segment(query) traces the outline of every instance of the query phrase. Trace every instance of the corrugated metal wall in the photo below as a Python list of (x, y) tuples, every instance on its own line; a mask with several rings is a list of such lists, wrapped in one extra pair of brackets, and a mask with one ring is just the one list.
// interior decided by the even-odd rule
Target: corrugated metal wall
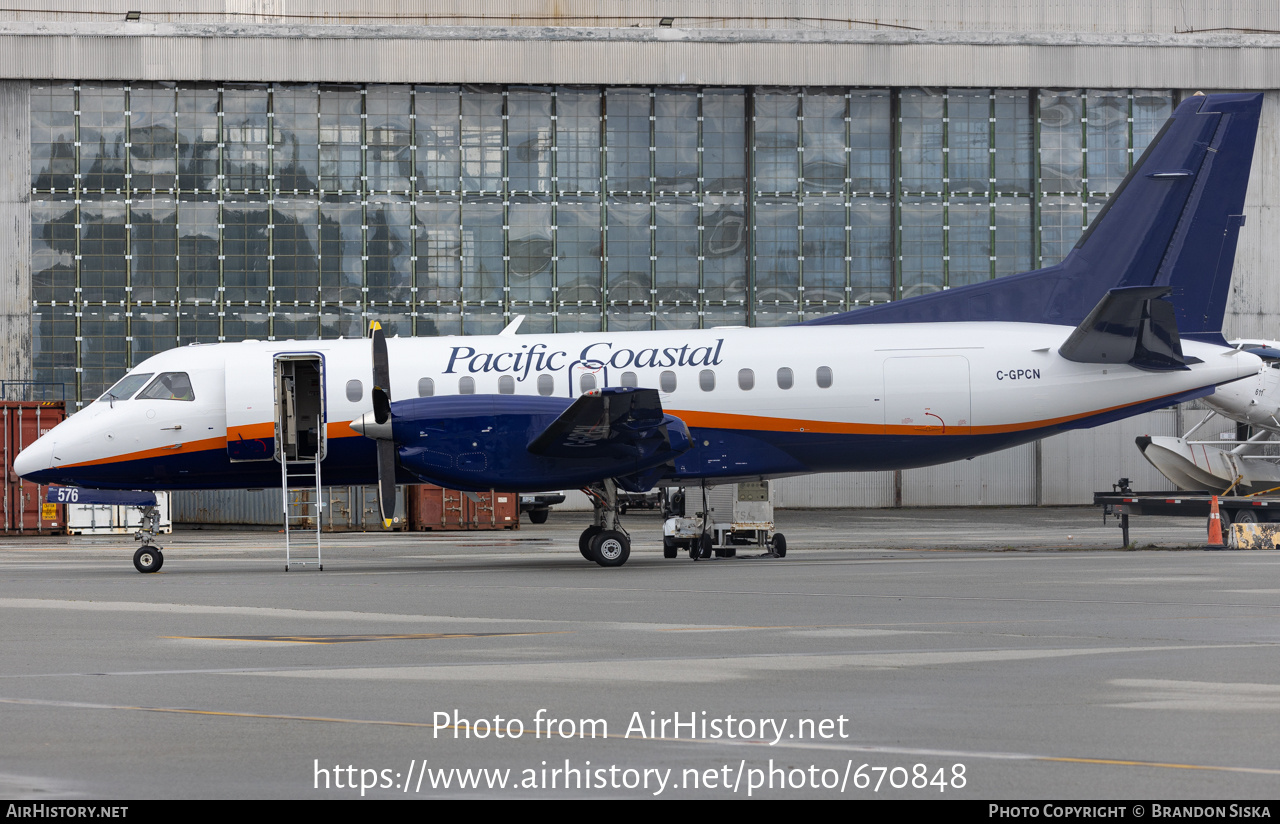
[(29, 380), (32, 375), (30, 181), (31, 151), (29, 109), (29, 85), (26, 81), (0, 82), (0, 251), (0, 333), (0, 378), (11, 380)]
[(944, 4), (931, 0), (687, 0), (676, 5), (666, 0), (613, 0), (605, 5), (595, 0), (388, 0), (337, 5), (329, 0), (185, 0), (180, 4), (158, 0), (98, 0), (76, 3), (74, 10), (58, 0), (29, 0), (0, 12), (0, 20), (90, 22), (123, 17), (128, 10), (140, 10), (145, 21), (309, 24), (591, 26), (616, 27), (655, 25), (664, 16), (675, 15), (676, 27), (747, 29), (837, 29), (897, 26), (928, 30), (1162, 33), (1228, 27), (1259, 29), (1280, 29), (1280, 7), (1266, 0), (1240, 0), (1230, 3), (1187, 0), (1152, 0), (1116, 3), (1109, 0), (1044, 0), (1031, 4), (1018, 0), (952, 0)]

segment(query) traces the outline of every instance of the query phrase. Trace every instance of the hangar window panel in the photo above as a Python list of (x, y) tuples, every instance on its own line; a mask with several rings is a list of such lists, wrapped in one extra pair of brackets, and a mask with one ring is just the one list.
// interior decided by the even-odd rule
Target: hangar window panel
[(180, 344), (184, 345), (195, 342), (204, 343), (214, 343), (223, 339), (222, 328), (222, 319), (218, 315), (218, 306), (205, 304), (198, 306), (178, 306), (178, 332)]
[(794, 383), (794, 373), (792, 369), (788, 367), (782, 367), (777, 370), (777, 384), (779, 388), (786, 390), (792, 389)]
[(320, 207), (320, 271), (322, 296), (326, 303), (358, 303), (361, 299), (364, 276), (363, 251), (363, 207), (357, 202), (321, 202)]
[(948, 155), (947, 174), (950, 192), (984, 194), (990, 190), (991, 168), (991, 91), (986, 89), (949, 89), (947, 95), (947, 131)]
[(803, 274), (804, 298), (807, 303), (841, 304), (844, 299), (846, 264), (846, 211), (843, 199), (809, 197), (803, 203)]
[(198, 190), (209, 192), (219, 187), (217, 179), (220, 149), (219, 91), (211, 86), (197, 86), (181, 85), (177, 95), (177, 151), (178, 185), (181, 190), (191, 192)]
[(489, 302), (497, 306), (503, 300), (505, 281), (503, 210), (501, 202), (491, 199), (469, 199), (462, 204), (461, 257), (462, 263), (462, 288), (464, 300), (468, 303)]
[(1084, 207), (1079, 197), (1045, 197), (1042, 201), (1040, 209), (1041, 219), (1040, 235), (1041, 257), (1038, 267), (1047, 267), (1062, 261), (1078, 240), (1084, 229)]
[(131, 351), (131, 360), (135, 366), (155, 354), (174, 348), (178, 343), (178, 312), (171, 307), (144, 306), (133, 309), (133, 321), (129, 325), (129, 332), (133, 339), (129, 347)]
[(846, 149), (846, 120), (847, 98), (843, 92), (820, 90), (808, 90), (803, 97), (803, 157), (802, 174), (805, 190), (812, 192), (844, 192), (847, 157)]
[(655, 250), (657, 259), (655, 263), (655, 284), (661, 300), (688, 303), (698, 303), (699, 269), (698, 256), (699, 244), (698, 221), (698, 206), (695, 200), (684, 198), (664, 198), (655, 203), (656, 217)]
[(459, 394), (466, 395), (476, 394), (476, 383), (474, 378), (470, 376), (464, 376), (459, 379)]
[(413, 317), (406, 311), (397, 311), (391, 308), (376, 307), (370, 302), (366, 311), (360, 318), (361, 335), (366, 334), (372, 322), (377, 320), (387, 337), (408, 337), (413, 336)]
[(537, 376), (537, 390), (539, 395), (544, 396), (551, 396), (554, 392), (554, 376), (544, 373)]
[(611, 301), (608, 307), (607, 314), (608, 330), (613, 331), (623, 331), (646, 330), (653, 328), (654, 322), (654, 314), (648, 302), (629, 304), (625, 301)]
[(305, 193), (319, 189), (319, 96), (315, 84), (298, 85), (276, 85), (272, 91), (273, 114), (272, 123), (274, 188), (282, 192), (296, 192)]
[(333, 306), (332, 304), (321, 307), (319, 320), (320, 324), (320, 337), (325, 339), (342, 338), (362, 338), (368, 330), (359, 306)]
[[(602, 250), (601, 205), (599, 200), (588, 198), (566, 198), (561, 200), (557, 210), (556, 255), (559, 259), (556, 264), (558, 292), (562, 313), (566, 311), (566, 304), (592, 303), (601, 301)], [(564, 331), (564, 318), (560, 319), (560, 329)], [(598, 324), (599, 308), (594, 310)]]
[(81, 398), (97, 398), (128, 370), (128, 325), (123, 309), (115, 307), (100, 307), (88, 306), (83, 309), (80, 327), (83, 340), (80, 347), (81, 379)]
[(413, 234), (416, 262), (416, 279), (418, 301), (458, 301), (461, 297), (461, 205), (459, 201), (448, 199), (425, 199), (416, 204), (416, 230)]
[(1130, 165), (1138, 159), (1167, 120), (1172, 114), (1174, 106), (1174, 95), (1169, 90), (1142, 90), (1136, 89), (1132, 91), (1133, 97), (1132, 115), (1133, 119), (1132, 151)]
[(412, 173), (410, 109), (411, 99), (410, 88), (406, 86), (369, 86), (366, 96), (367, 189), (371, 192), (391, 192), (406, 194), (411, 187), (409, 179)]
[(850, 299), (855, 305), (892, 300), (892, 257), (893, 247), (890, 204), (888, 199), (873, 199), (865, 198), (853, 201), (850, 210)]
[(743, 305), (713, 306), (709, 304), (703, 312), (703, 328), (711, 328), (719, 326), (745, 326), (747, 322), (747, 308)]
[(1088, 149), (1086, 160), (1089, 191), (1099, 193), (1114, 192), (1129, 170), (1129, 100), (1127, 92), (1088, 90), (1086, 97), (1087, 127), (1086, 141)]
[(704, 179), (702, 189), (707, 192), (744, 192), (746, 187), (746, 144), (745, 93), (740, 89), (705, 89), (703, 93), (702, 110), (703, 175)]
[(888, 90), (855, 90), (850, 91), (849, 106), (850, 117), (849, 130), (851, 189), (856, 192), (889, 192), (891, 188), (892, 157), (891, 146), (891, 96)]
[(129, 136), (130, 189), (143, 192), (172, 190), (175, 186), (177, 170), (176, 161), (176, 102), (174, 85), (166, 83), (135, 84), (130, 91), (129, 100), (130, 115)]
[(656, 307), (654, 314), (654, 329), (696, 329), (700, 327), (701, 315), (697, 305), (688, 303), (680, 304), (667, 303), (663, 302)]
[(994, 92), (995, 126), (994, 148), (996, 191), (1006, 193), (1029, 193), (1033, 191), (1033, 129), (1032, 100), (1028, 91), (999, 89)]
[(169, 303), (177, 300), (177, 275), (174, 263), (178, 251), (176, 202), (172, 198), (147, 195), (135, 200), (131, 210), (129, 235), (130, 239), (132, 300), (137, 301), (158, 301)]
[(223, 120), (225, 187), (227, 191), (255, 192), (267, 188), (270, 168), (268, 164), (268, 94), (265, 86), (226, 87), (223, 92)]
[(601, 192), (601, 98), (599, 90), (558, 87), (556, 99), (556, 175), (558, 179), (558, 190), (562, 192)]
[(755, 384), (755, 378), (753, 370), (744, 368), (739, 370), (738, 375), (738, 385), (741, 390), (745, 391), (749, 391), (753, 389)]
[(81, 187), (87, 190), (108, 193), (123, 191), (126, 187), (126, 123), (125, 112), (127, 108), (125, 87), (118, 83), (85, 82), (80, 85), (80, 137), (81, 149), (80, 172), (82, 176)]
[(536, 87), (528, 89), (512, 89), (508, 94), (508, 135), (509, 157), (508, 162), (509, 190), (514, 191), (546, 193), (551, 191), (553, 134), (552, 129), (552, 99), (547, 88)]
[(116, 302), (125, 300), (128, 274), (125, 256), (127, 252), (126, 207), (122, 200), (97, 201), (85, 199), (81, 208), (80, 250), (82, 257), (80, 268), (80, 282), (83, 300), (96, 302), (105, 301)]
[(995, 205), (995, 265), (996, 277), (1029, 271), (1034, 268), (1033, 261), (1032, 203), (1030, 198), (999, 200)]
[(703, 217), (704, 228), (702, 239), (704, 301), (734, 301), (745, 303), (747, 290), (747, 252), (750, 233), (746, 224), (745, 203), (741, 196), (704, 196)]
[(651, 251), (650, 205), (648, 200), (611, 198), (608, 203), (607, 226), (607, 300), (612, 304), (619, 302), (637, 302), (646, 305), (650, 302), (651, 274), (650, 259)]
[(462, 319), (461, 310), (455, 306), (424, 306), (420, 304), (418, 308), (418, 317), (416, 327), (416, 333), (420, 336), (431, 336), (458, 335), (462, 333)]
[(780, 301), (795, 302), (799, 297), (799, 233), (798, 226), (799, 210), (796, 202), (788, 199), (762, 198), (755, 203), (755, 298), (759, 304)]
[(991, 209), (989, 201), (984, 198), (953, 198), (948, 205), (947, 216), (949, 227), (947, 234), (948, 277), (947, 284), (950, 289), (988, 280), (992, 278), (991, 219)]
[(780, 302), (771, 301), (758, 303), (754, 310), (754, 325), (760, 327), (776, 327), (796, 324), (801, 320), (799, 306), (793, 302)]
[(562, 303), (558, 306), (556, 327), (559, 332), (582, 332), (603, 331), (603, 307), (597, 306), (582, 306)]
[[(63, 384), (69, 397), (76, 392), (77, 325), (76, 310), (69, 306), (53, 306), (39, 305), (32, 308), (32, 352), (33, 376), (36, 381)], [(95, 397), (91, 395), (79, 395), (79, 397)]]
[(64, 191), (76, 187), (75, 175), (76, 171), (76, 93), (71, 83), (38, 84), (32, 83), (30, 90), (31, 186), (42, 191), (57, 189)]
[(799, 92), (794, 89), (758, 90), (754, 96), (753, 138), (755, 189), (761, 192), (794, 192), (799, 190)]
[(661, 191), (692, 192), (698, 191), (698, 95), (693, 90), (656, 89), (654, 102), (655, 160), (656, 190)]
[(1077, 193), (1081, 190), (1083, 165), (1081, 118), (1082, 114), (1081, 96), (1078, 90), (1060, 92), (1041, 91), (1039, 101), (1041, 188), (1044, 193)]
[(464, 87), (461, 100), (461, 151), (462, 189), (472, 192), (502, 192), (506, 188), (503, 181), (504, 113), (504, 101), (502, 93), (485, 87)]
[(905, 198), (900, 208), (901, 221), (900, 238), (901, 272), (898, 299), (911, 297), (940, 290), (943, 285), (943, 256), (944, 250), (943, 211), (941, 202), (925, 198)]
[(411, 256), (413, 247), (410, 229), (412, 222), (412, 208), (410, 202), (382, 195), (379, 199), (369, 201), (366, 210), (366, 250), (365, 271), (368, 290), (366, 299), (375, 302), (394, 301), (398, 303), (409, 301), (412, 295), (413, 275)]
[(900, 137), (901, 187), (906, 192), (942, 192), (943, 171), (943, 137), (944, 97), (940, 91), (929, 89), (903, 89), (900, 94)]
[(817, 368), (816, 375), (816, 383), (819, 388), (830, 388), (833, 383), (833, 377), (832, 368), (825, 366)]
[(457, 191), (460, 185), (460, 93), (456, 87), (420, 87), (415, 87), (414, 104), (414, 139), (416, 143), (416, 188), (421, 191)]
[(552, 226), (552, 206), (546, 198), (524, 196), (511, 199), (509, 214), (508, 249), (510, 281), (509, 300), (529, 302), (535, 301), (544, 302), (552, 299), (552, 260), (554, 249)]
[(281, 302), (299, 302), (304, 305), (312, 305), (320, 299), (319, 260), (319, 202), (313, 198), (276, 198), (272, 210), (272, 241), (274, 298)]
[(32, 197), (31, 204), (32, 220), (31, 261), (32, 299), (36, 301), (69, 301), (75, 298), (77, 241), (76, 210), (74, 202), (67, 200), (56, 200), (44, 195), (49, 200)]
[(425, 376), (418, 381), (418, 397), (429, 397), (434, 395), (434, 379)]
[(289, 305), (277, 304), (274, 309), (274, 316), (271, 321), (272, 339), (277, 340), (307, 340), (319, 338), (321, 334), (318, 309), (310, 306), (306, 308)]
[(320, 188), (326, 192), (359, 193), (365, 188), (361, 179), (363, 158), (362, 96), (357, 88), (321, 87), (319, 93), (319, 156)]
[(608, 192), (646, 192), (651, 190), (650, 113), (651, 98), (648, 89), (607, 89), (605, 102), (606, 160), (605, 172)]
[(179, 258), (176, 263), (180, 300), (188, 303), (197, 301), (211, 303), (219, 300), (220, 270), (220, 252), (219, 205), (211, 199), (199, 201), (191, 200), (194, 195), (186, 195), (177, 205), (177, 233)]
[(227, 200), (223, 208), (223, 280), (225, 287), (224, 297), (228, 302), (261, 301), (266, 297), (270, 274), (268, 256), (269, 252), (268, 231), (270, 212), (265, 200)]

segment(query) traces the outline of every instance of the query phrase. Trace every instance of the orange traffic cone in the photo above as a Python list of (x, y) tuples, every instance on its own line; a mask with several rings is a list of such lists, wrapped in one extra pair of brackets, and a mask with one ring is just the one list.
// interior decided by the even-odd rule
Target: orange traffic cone
[(1211, 505), (1208, 526), (1208, 547), (1211, 549), (1219, 549), (1224, 548), (1224, 544), (1217, 495), (1211, 497)]

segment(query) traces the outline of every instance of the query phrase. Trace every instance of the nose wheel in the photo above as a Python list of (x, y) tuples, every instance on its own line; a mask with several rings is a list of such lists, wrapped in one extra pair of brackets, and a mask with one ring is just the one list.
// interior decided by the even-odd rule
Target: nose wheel
[(159, 571), (163, 564), (163, 556), (159, 547), (149, 545), (138, 548), (133, 557), (133, 562), (136, 569), (141, 573), (153, 573)]

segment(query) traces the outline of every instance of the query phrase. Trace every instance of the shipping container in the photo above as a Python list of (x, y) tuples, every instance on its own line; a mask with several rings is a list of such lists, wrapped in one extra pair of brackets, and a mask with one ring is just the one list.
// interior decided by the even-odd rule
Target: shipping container
[(4, 487), (2, 504), (4, 533), (8, 535), (27, 534), (47, 534), (61, 531), (65, 526), (63, 505), (45, 503), (47, 486), (21, 480), (13, 471), (13, 461), (22, 450), (66, 418), (64, 403), (60, 401), (0, 401), (0, 428), (3, 432)]
[(465, 493), (430, 485), (416, 485), (408, 488), (412, 529), (416, 531), (439, 530), (486, 530), (519, 528), (519, 497), (518, 493), (502, 492)]

